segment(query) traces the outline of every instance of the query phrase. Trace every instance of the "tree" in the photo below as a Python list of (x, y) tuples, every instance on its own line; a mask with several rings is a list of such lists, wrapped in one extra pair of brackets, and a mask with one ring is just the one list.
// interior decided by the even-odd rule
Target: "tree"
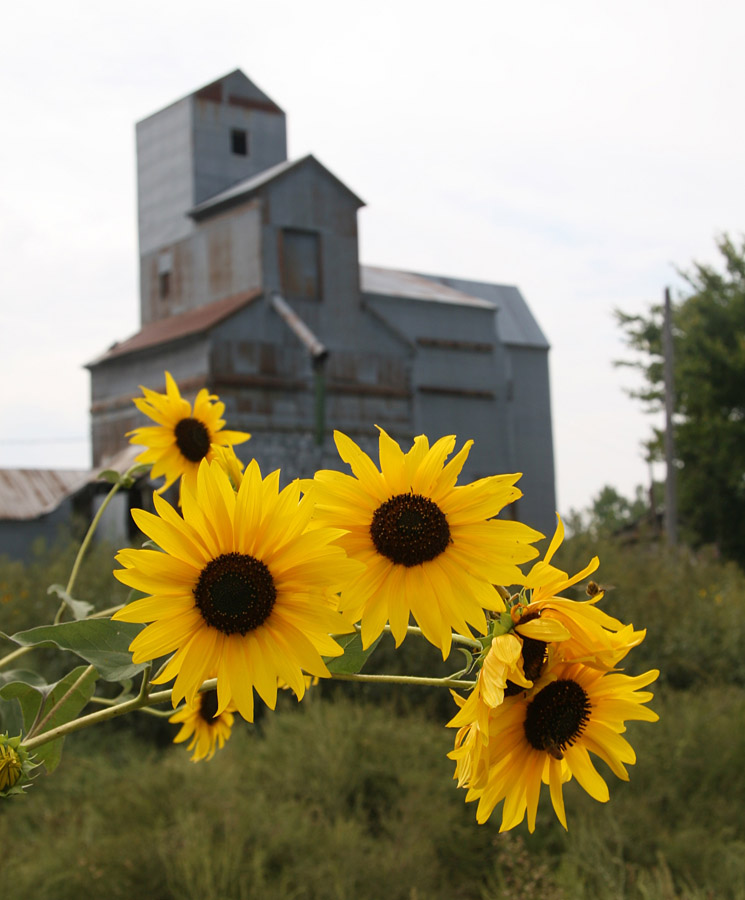
[[(593, 498), (589, 506), (583, 510), (571, 509), (565, 519), (565, 526), (571, 535), (586, 533), (595, 539), (611, 536), (616, 536), (626, 531), (640, 527), (654, 527), (654, 523), (648, 493), (643, 486), (637, 484), (633, 498), (624, 497), (614, 486), (605, 485)], [(655, 496), (659, 494), (660, 484), (654, 484)]]
[[(745, 238), (738, 248), (726, 234), (716, 244), (723, 258), (722, 272), (709, 265), (694, 264), (692, 271), (683, 274), (692, 293), (674, 306), (675, 433), (681, 527), (691, 543), (714, 543), (723, 554), (745, 565)], [(630, 316), (617, 310), (617, 317), (629, 347), (638, 353), (637, 361), (620, 363), (637, 368), (643, 375), (644, 387), (630, 393), (642, 400), (649, 412), (660, 410), (663, 396), (662, 341), (662, 306), (651, 306), (646, 316)], [(661, 459), (662, 433), (656, 429), (647, 446), (652, 459)]]

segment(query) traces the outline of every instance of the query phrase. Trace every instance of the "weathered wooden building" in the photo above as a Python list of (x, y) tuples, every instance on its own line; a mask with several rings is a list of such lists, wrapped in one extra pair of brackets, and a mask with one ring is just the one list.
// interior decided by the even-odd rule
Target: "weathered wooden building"
[(310, 475), (319, 467), (341, 467), (331, 436), (334, 428), (346, 432), (371, 453), (377, 452), (376, 423), (405, 443), (420, 432), (434, 438), (450, 433), (476, 441), (463, 477), (474, 478), (498, 472), (521, 471), (524, 495), (514, 514), (540, 529), (553, 531), (555, 500), (547, 341), (516, 287), (359, 265), (357, 212), (364, 202), (313, 156), (287, 160), (285, 113), (238, 69), (137, 124), (141, 330), (90, 363), (93, 465), (99, 465), (125, 445), (124, 433), (145, 421), (130, 401), (142, 384), (162, 391), (167, 368), (188, 397), (204, 385), (226, 402), (228, 427), (252, 432), (252, 440), (237, 449), (242, 457), (255, 456), (265, 471), (280, 467), (286, 479)]

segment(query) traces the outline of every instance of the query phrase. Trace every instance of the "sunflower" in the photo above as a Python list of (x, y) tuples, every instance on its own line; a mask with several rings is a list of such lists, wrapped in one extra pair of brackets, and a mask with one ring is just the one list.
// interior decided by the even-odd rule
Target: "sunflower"
[(354, 476), (327, 470), (317, 472), (310, 489), (316, 502), (316, 515), (320, 523), (349, 531), (339, 541), (350, 556), (363, 562), (366, 569), (342, 592), (339, 609), (360, 624), (364, 649), (378, 637), (388, 621), (397, 646), (405, 639), (411, 613), (427, 639), (448, 656), (453, 629), (470, 636), (470, 625), (483, 634), (487, 630), (484, 609), (504, 610), (504, 602), (492, 585), (519, 583), (524, 577), (517, 566), (538, 554), (529, 544), (543, 536), (522, 523), (493, 519), (505, 506), (522, 495), (514, 485), (520, 474), (491, 476), (460, 487), (455, 484), (473, 444), (471, 440), (445, 465), (445, 459), (455, 450), (455, 436), (442, 437), (430, 447), (427, 437), (417, 436), (407, 454), (380, 428), (379, 449), (381, 469), (348, 437), (336, 431), (334, 437), (341, 458), (350, 465)]
[[(560, 622), (543, 622), (548, 628), (543, 628), (541, 641), (530, 638), (521, 639), (516, 633), (507, 633), (494, 636), (483, 658), (475, 686), (459, 711), (448, 724), (448, 727), (460, 727), (476, 721), (483, 744), (488, 742), (488, 729), (489, 711), (502, 703), (505, 697), (533, 687), (533, 682), (526, 674), (526, 668), (530, 678), (537, 678), (544, 664), (547, 642), (552, 641), (564, 641), (570, 634)], [(539, 653), (534, 652), (534, 648), (540, 648)]]
[(126, 585), (149, 595), (127, 605), (113, 617), (122, 621), (151, 623), (137, 635), (130, 646), (135, 663), (173, 654), (154, 682), (162, 683), (175, 678), (172, 695), (174, 707), (184, 698), (191, 706), (203, 681), (217, 674), (218, 716), (232, 703), (245, 719), (253, 721), (253, 688), (270, 708), (275, 707), (278, 677), (289, 684), (300, 700), (305, 692), (304, 673), (327, 678), (330, 674), (320, 655), (335, 657), (344, 652), (330, 635), (348, 632), (354, 629), (329, 605), (328, 590), (338, 590), (359, 572), (360, 564), (347, 558), (342, 548), (334, 543), (343, 532), (311, 524), (312, 498), (301, 497), (298, 481), (280, 491), (278, 470), (263, 479), (256, 460), (249, 464), (236, 494), (220, 462), (201, 462), (194, 493), (186, 483), (182, 487), (183, 519), (163, 498), (153, 495), (157, 516), (142, 510), (132, 511), (136, 523), (163, 551), (122, 549), (115, 559), (124, 567), (113, 574)]
[(460, 708), (447, 727), (461, 727), (475, 722), (482, 743), (488, 743), (488, 725), (489, 711), (502, 703), (505, 696), (511, 696), (531, 688), (547, 667), (549, 652), (554, 660), (579, 661), (602, 670), (611, 669), (635, 646), (643, 640), (646, 631), (637, 631), (598, 609), (595, 605), (603, 595), (599, 592), (583, 603), (555, 596), (561, 591), (577, 583), (598, 567), (597, 556), (584, 569), (572, 577), (551, 565), (551, 559), (561, 543), (564, 533), (562, 520), (558, 517), (557, 529), (543, 560), (536, 563), (525, 577), (525, 585), (507, 614), (491, 624), (492, 632), (509, 627), (508, 633), (496, 633), (479, 660), (481, 665), (475, 686), (466, 701), (459, 701)]
[(538, 677), (542, 669), (548, 642), (557, 640), (556, 628), (564, 628), (565, 635), (558, 650), (565, 661), (581, 661), (590, 666), (605, 670), (613, 668), (634, 647), (641, 643), (646, 634), (646, 630), (637, 630), (602, 611), (596, 605), (603, 597), (602, 590), (583, 601), (576, 601), (558, 596), (562, 592), (582, 581), (599, 567), (598, 557), (594, 557), (586, 567), (571, 577), (551, 564), (552, 557), (563, 541), (564, 530), (561, 518), (557, 516), (557, 528), (543, 559), (535, 563), (524, 579), (524, 587), (520, 601), (510, 609), (515, 631), (521, 637), (527, 677), (533, 679)]
[(223, 430), (225, 405), (203, 388), (198, 393), (193, 406), (181, 396), (177, 384), (166, 370), (166, 394), (161, 394), (141, 386), (145, 397), (132, 400), (138, 410), (158, 424), (139, 428), (127, 433), (131, 444), (144, 445), (148, 448), (137, 456), (138, 463), (152, 464), (151, 477), (165, 476), (165, 483), (160, 491), (164, 491), (180, 477), (194, 489), (199, 463), (204, 459), (212, 461), (220, 447), (227, 447), (247, 441), (251, 437), (247, 433)]
[(233, 713), (234, 707), (230, 704), (221, 714), (216, 715), (218, 703), (216, 690), (209, 690), (198, 693), (193, 704), (186, 704), (172, 715), (167, 721), (183, 725), (174, 739), (174, 743), (181, 743), (191, 738), (186, 751), (195, 750), (190, 760), (197, 762), (203, 759), (210, 760), (214, 755), (217, 748), (221, 749), (230, 736), (234, 719)]
[(657, 721), (658, 715), (643, 705), (654, 696), (641, 689), (656, 679), (659, 673), (654, 669), (634, 678), (618, 672), (607, 673), (579, 664), (560, 663), (537, 682), (530, 692), (505, 699), (503, 704), (490, 712), (488, 743), (485, 747), (471, 736), (472, 725), (458, 731), (454, 750), (448, 755), (456, 761), (456, 777), (469, 788), (466, 801), (478, 800), (477, 821), (484, 824), (497, 804), (504, 801), (500, 831), (509, 830), (522, 822), (527, 812), (529, 831), (534, 831), (541, 784), (548, 784), (553, 807), (561, 824), (567, 828), (561, 785), (574, 777), (589, 795), (602, 803), (609, 799), (608, 786), (593, 765), (589, 753), (596, 754), (621, 780), (629, 780), (626, 766), (636, 761), (632, 746), (621, 736), (627, 720)]

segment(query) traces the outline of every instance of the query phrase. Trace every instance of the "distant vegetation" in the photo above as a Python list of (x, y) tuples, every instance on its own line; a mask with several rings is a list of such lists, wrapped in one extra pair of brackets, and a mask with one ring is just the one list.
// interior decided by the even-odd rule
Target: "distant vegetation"
[[(629, 657), (635, 672), (655, 665), (662, 673), (652, 705), (661, 715), (660, 723), (628, 728), (639, 759), (626, 785), (607, 772), (612, 801), (600, 806), (572, 783), (565, 790), (570, 832), (564, 833), (547, 802), (542, 804), (535, 835), (524, 827), (500, 836), (498, 815), (482, 827), (452, 780), (453, 765), (446, 757), (454, 734), (443, 727), (454, 706), (446, 692), (322, 683), (299, 705), (290, 696), (253, 726), (237, 726), (228, 745), (210, 763), (192, 764), (183, 748), (170, 744), (176, 728), (146, 715), (128, 717), (67, 738), (61, 766), (53, 778), (40, 777), (27, 796), (0, 804), (0, 896), (23, 900), (79, 900), (86, 897), (221, 900), (321, 900), (459, 900), (625, 900), (745, 900), (745, 654), (745, 575), (705, 550), (669, 552), (655, 540), (579, 533), (563, 546), (558, 563), (572, 572), (599, 554), (598, 581), (610, 588), (602, 604), (608, 611), (649, 630), (646, 642)], [(56, 601), (45, 596), (48, 583), (64, 581), (73, 551), (61, 546), (29, 566), (0, 561), (0, 630), (11, 632), (47, 621)], [(101, 547), (88, 560), (77, 594), (103, 608), (122, 600), (111, 577), (112, 550)], [(370, 668), (437, 669), (438, 651), (407, 639), (404, 663), (382, 645)], [(57, 661), (50, 651), (36, 651), (23, 660), (52, 674)]]
[[(735, 242), (725, 235), (716, 242), (720, 256), (718, 267), (693, 263), (689, 271), (683, 272), (690, 294), (672, 305), (674, 432), (680, 532), (692, 546), (715, 545), (722, 555), (745, 565), (745, 339), (745, 238)], [(633, 359), (618, 363), (636, 369), (642, 377), (641, 389), (629, 392), (651, 413), (664, 408), (663, 309), (653, 304), (643, 315), (630, 315), (618, 310), (616, 316)], [(656, 428), (646, 446), (649, 459), (663, 459), (663, 433)]]

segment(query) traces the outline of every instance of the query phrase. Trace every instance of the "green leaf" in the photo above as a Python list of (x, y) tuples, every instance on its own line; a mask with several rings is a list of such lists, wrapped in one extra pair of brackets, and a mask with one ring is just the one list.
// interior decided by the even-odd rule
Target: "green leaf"
[(2, 672), (0, 672), (0, 687), (12, 682), (24, 682), (39, 687), (47, 685), (43, 677), (33, 670), (15, 669)]
[[(45, 691), (50, 689), (42, 677), (30, 670), (18, 669), (0, 673), (0, 733), (5, 732), (11, 735), (17, 735), (22, 733), (24, 726), (24, 712), (22, 704), (14, 702), (20, 694), (27, 696), (29, 704), (27, 711), (29, 725), (34, 720)], [(15, 684), (19, 687), (8, 689), (6, 697), (5, 687)]]
[(324, 659), (330, 672), (341, 674), (355, 674), (360, 672), (368, 659), (377, 646), (382, 636), (381, 634), (366, 650), (362, 649), (361, 635), (357, 632), (347, 635), (335, 636), (335, 640), (344, 650), (344, 654), (339, 657)]
[(107, 469), (100, 472), (96, 478), (104, 480), (114, 485), (118, 485), (126, 489), (131, 488), (137, 478), (149, 472), (151, 468), (151, 464), (142, 463), (131, 468), (128, 473), (121, 473), (112, 469)]
[(54, 584), (49, 586), (47, 593), (54, 594), (64, 601), (71, 611), (76, 620), (84, 619), (95, 607), (88, 602), (74, 599), (70, 596), (62, 585), (58, 584)]
[(97, 477), (99, 479), (104, 480), (112, 484), (118, 484), (120, 480), (121, 476), (119, 472), (115, 470), (111, 469), (107, 469), (100, 472)]
[[(93, 694), (98, 673), (91, 668), (79, 684), (75, 684), (88, 667), (82, 666), (76, 668), (55, 685), (46, 698), (38, 715), (38, 721), (42, 721), (51, 712), (51, 717), (46, 721), (40, 735), (74, 719), (88, 703)], [(43, 762), (48, 773), (54, 771), (60, 761), (64, 736), (36, 748), (34, 752), (37, 760)], [(75, 685), (74, 690), (70, 689)]]
[[(17, 700), (19, 705), (15, 709), (21, 708), (23, 731), (28, 732), (36, 720), (44, 698), (51, 689), (50, 685), (33, 685), (23, 681), (13, 681), (0, 688), (0, 698), (5, 701)], [(19, 733), (21, 728), (14, 728), (14, 733)]]
[(128, 648), (143, 626), (137, 624), (118, 622), (108, 619), (87, 619), (78, 621), (38, 627), (11, 635), (0, 635), (21, 646), (54, 647), (73, 652), (96, 667), (100, 677), (108, 681), (118, 682), (131, 678), (144, 669), (147, 663), (134, 664)]

